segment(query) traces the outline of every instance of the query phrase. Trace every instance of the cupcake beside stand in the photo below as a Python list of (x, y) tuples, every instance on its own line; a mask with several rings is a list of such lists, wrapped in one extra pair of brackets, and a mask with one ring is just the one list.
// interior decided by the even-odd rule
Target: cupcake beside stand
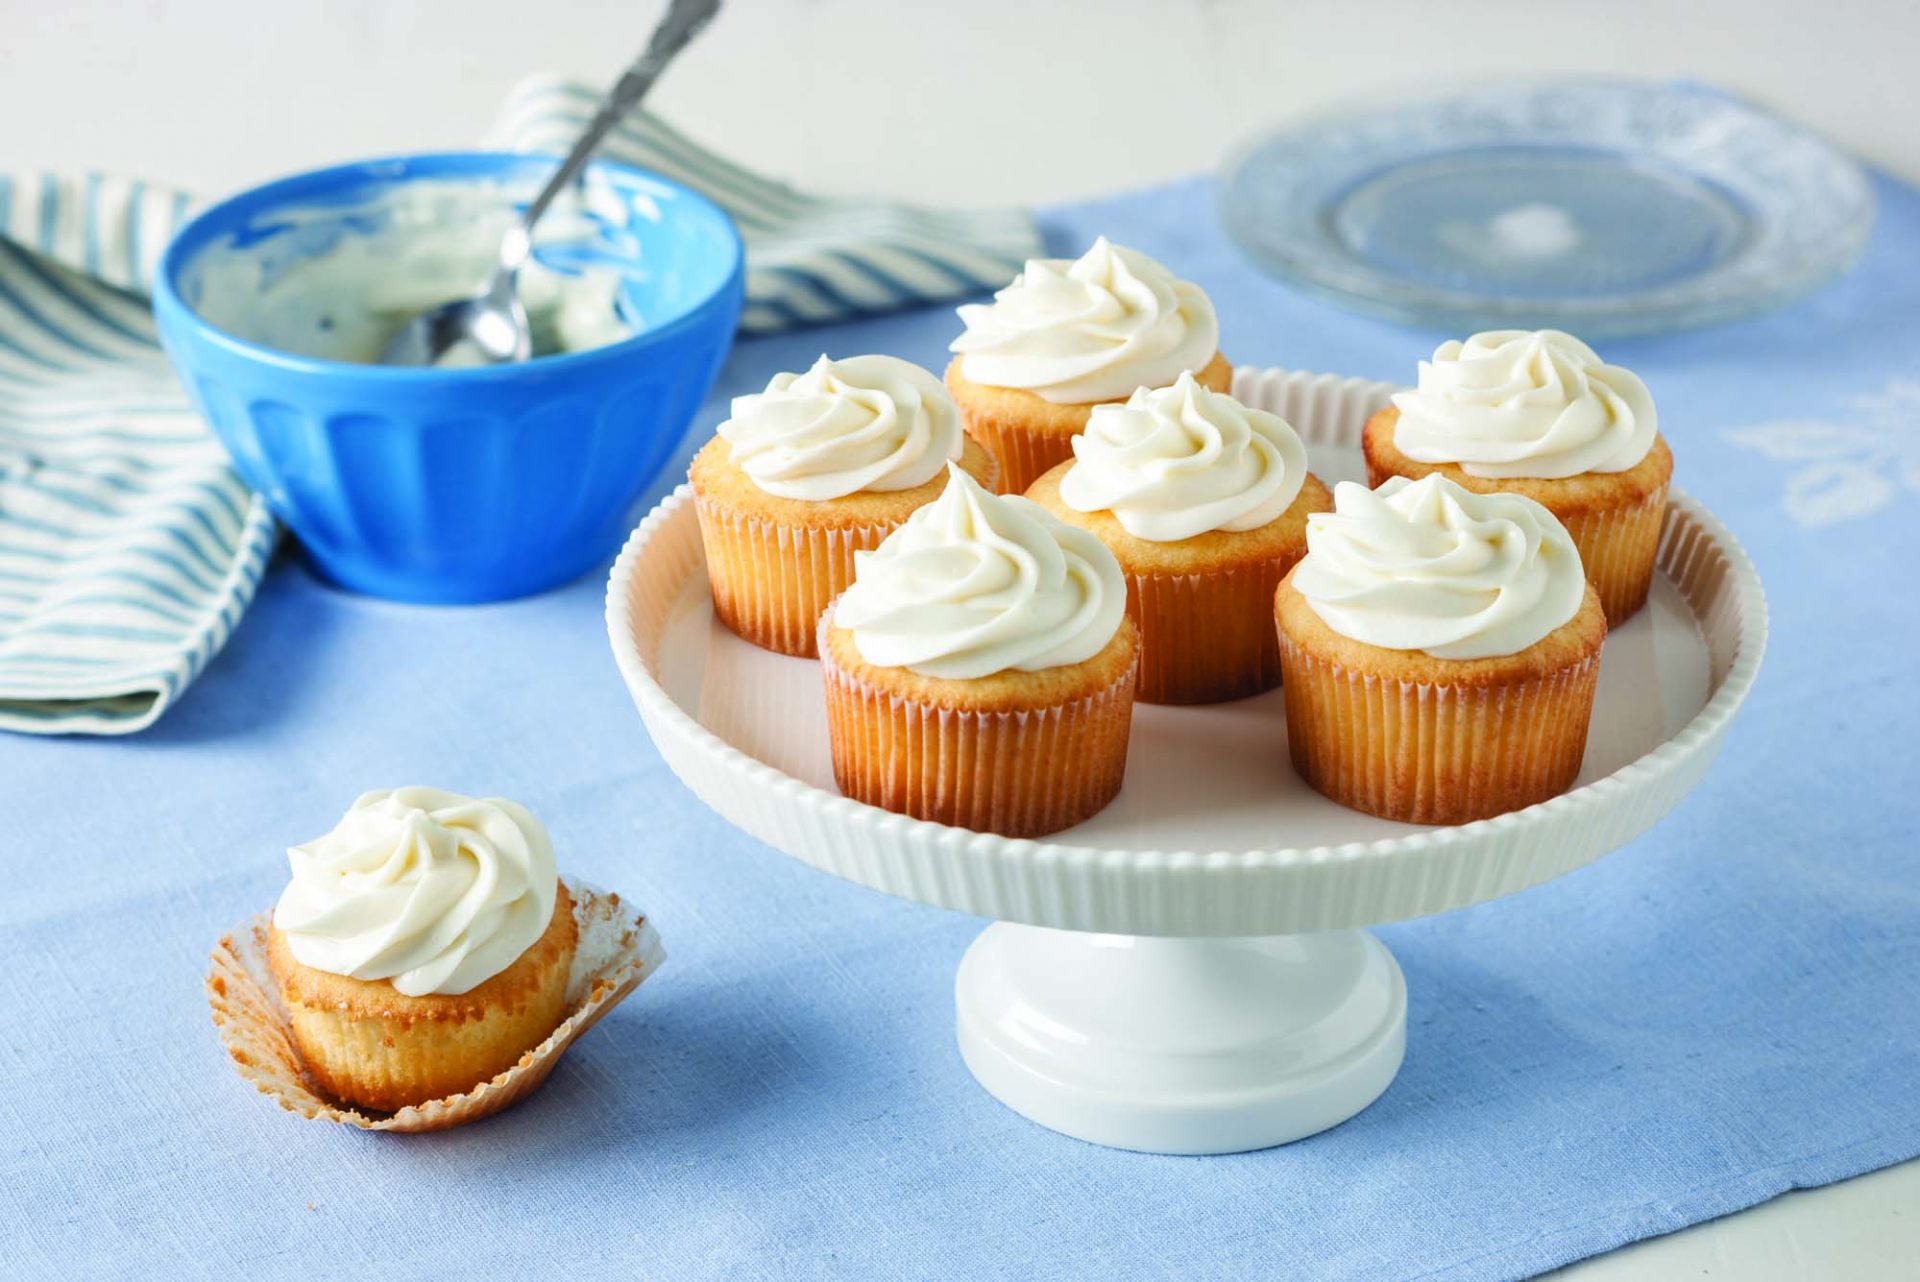
[[(1390, 1084), (1404, 1056), (1406, 987), (1388, 950), (1361, 928), (1481, 902), (1563, 874), (1631, 840), (1679, 801), (1709, 764), (1757, 670), (1767, 625), (1760, 584), (1742, 550), (1713, 516), (1677, 489), (1670, 495), (1649, 603), (1607, 638), (1584, 763), (1572, 790), (1519, 810), (1448, 828), (1417, 828), (1346, 809), (1310, 790), (1288, 764), (1281, 690), (1214, 707), (1135, 706), (1126, 784), (1108, 807), (1073, 829), (1038, 839), (1010, 838), (916, 819), (851, 800), (836, 789), (819, 665), (755, 648), (716, 622), (694, 506), (684, 486), (640, 524), (613, 568), (605, 614), (614, 656), (654, 742), (682, 782), (725, 818), (786, 854), (875, 889), (994, 920), (961, 960), (956, 990), (959, 1047), (975, 1077), (998, 1099), (1041, 1124), (1097, 1143), (1159, 1152), (1212, 1153), (1259, 1148), (1313, 1134), (1359, 1112)], [(1241, 367), (1232, 380), (1235, 399), (1292, 423), (1324, 481), (1365, 480), (1360, 440), (1368, 419), (1391, 405), (1396, 387), (1330, 376)]]

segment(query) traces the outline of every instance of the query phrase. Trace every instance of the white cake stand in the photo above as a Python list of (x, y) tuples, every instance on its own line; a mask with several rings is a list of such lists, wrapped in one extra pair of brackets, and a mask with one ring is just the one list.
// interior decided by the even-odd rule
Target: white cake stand
[[(713, 621), (695, 512), (683, 486), (638, 526), (612, 571), (606, 613), (615, 658), (655, 744), (680, 779), (719, 814), (768, 844), (830, 873), (909, 899), (994, 919), (961, 960), (956, 991), (959, 1048), (976, 1079), (1002, 1102), (1043, 1125), (1100, 1144), (1165, 1153), (1218, 1153), (1272, 1146), (1316, 1133), (1361, 1111), (1391, 1083), (1404, 1053), (1406, 987), (1391, 954), (1361, 927), (1447, 910), (1518, 891), (1579, 867), (1641, 834), (1692, 788), (1715, 754), (1759, 667), (1766, 627), (1764, 597), (1751, 563), (1721, 524), (1694, 500), (1674, 493), (1650, 606), (1608, 638), (1584, 770), (1575, 789), (1541, 805), (1457, 828), (1429, 829), (1375, 819), (1326, 802), (1291, 771), (1280, 693), (1208, 708), (1137, 707), (1126, 784), (1116, 801), (1091, 821), (1044, 840), (1013, 840), (914, 820), (846, 799), (834, 790), (818, 665), (751, 648)], [(1305, 438), (1316, 472), (1329, 481), (1358, 476), (1360, 426), (1394, 389), (1353, 379), (1241, 369), (1235, 395), (1287, 417)]]

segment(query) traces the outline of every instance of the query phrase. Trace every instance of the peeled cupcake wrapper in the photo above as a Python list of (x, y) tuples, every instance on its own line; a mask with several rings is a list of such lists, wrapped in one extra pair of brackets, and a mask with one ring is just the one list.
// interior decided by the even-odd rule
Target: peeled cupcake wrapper
[(408, 1107), (390, 1115), (362, 1110), (336, 1102), (313, 1087), (292, 1039), (289, 1019), (268, 969), (266, 943), (272, 912), (260, 913), (221, 939), (212, 954), (206, 985), (217, 1032), (240, 1076), (289, 1112), (369, 1130), (419, 1132), (446, 1129), (490, 1116), (531, 1095), (546, 1078), (569, 1045), (657, 970), (666, 958), (658, 934), (643, 916), (635, 916), (620, 897), (564, 878), (573, 900), (578, 937), (566, 991), (566, 1015), (552, 1033), (509, 1069), (463, 1093)]
[(1484, 686), (1412, 682), (1352, 671), (1309, 652), (1280, 634), (1289, 751), (1297, 772), (1315, 789), (1343, 806), (1410, 824), (1457, 824), (1522, 808), (1561, 793), (1573, 784), (1582, 763), (1600, 664), (1599, 650), (1572, 664), (1534, 678)]
[(847, 797), (912, 817), (977, 831), (1016, 837), (1040, 836), (1077, 824), (1103, 808), (1121, 788), (1139, 655), (1118, 680), (1091, 694), (1054, 705), (1005, 711), (952, 709), (915, 700), (878, 687), (834, 662), (823, 639), (831, 621), (821, 620), (821, 652), (836, 783)]

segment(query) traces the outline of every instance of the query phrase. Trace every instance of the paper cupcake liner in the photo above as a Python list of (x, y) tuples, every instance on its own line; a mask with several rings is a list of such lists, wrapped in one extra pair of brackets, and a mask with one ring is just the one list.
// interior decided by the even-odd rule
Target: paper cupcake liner
[(853, 581), (853, 553), (876, 548), (898, 523), (832, 528), (797, 527), (724, 510), (696, 496), (696, 508), (703, 538), (715, 614), (733, 632), (757, 646), (783, 654), (810, 658), (816, 656), (816, 624), (830, 602)]
[(1072, 826), (1099, 811), (1118, 793), (1123, 780), (1138, 657), (1119, 679), (1100, 691), (1063, 703), (1013, 711), (958, 710), (927, 704), (883, 690), (837, 664), (823, 643), (821, 652), (835, 780), (846, 797), (916, 818), (1011, 837), (1034, 837)]
[(981, 415), (968, 417), (968, 431), (999, 463), (998, 493), (1020, 495), (1040, 476), (1055, 466), (1073, 457), (1071, 442), (1074, 434), (1054, 428), (1035, 430), (1004, 420)]
[(446, 1129), (490, 1116), (532, 1094), (575, 1040), (656, 971), (666, 958), (658, 934), (643, 916), (634, 916), (617, 894), (603, 893), (567, 878), (566, 885), (573, 898), (578, 940), (568, 978), (564, 1018), (548, 1037), (507, 1070), (465, 1092), (385, 1114), (344, 1105), (321, 1092), (293, 1043), (288, 1015), (267, 966), (267, 938), (272, 913), (262, 912), (222, 938), (213, 951), (206, 986), (217, 1034), (241, 1078), (289, 1112), (369, 1130), (416, 1132)]
[(1578, 662), (1534, 679), (1487, 686), (1418, 683), (1351, 671), (1306, 651), (1282, 634), (1279, 639), (1290, 755), (1299, 774), (1318, 791), (1344, 806), (1389, 819), (1422, 824), (1458, 824), (1519, 809), (1563, 792), (1572, 785), (1582, 764), (1599, 666), (1599, 650)]
[(1204, 704), (1244, 698), (1274, 688), (1281, 680), (1273, 607), (1274, 592), (1298, 556), (1201, 575), (1128, 574), (1129, 609), (1140, 632), (1140, 674), (1137, 699), (1156, 704)]
[(1594, 584), (1609, 626), (1616, 627), (1643, 607), (1650, 588), (1666, 507), (1668, 486), (1662, 485), (1638, 504), (1583, 513), (1562, 520), (1580, 554), (1587, 578)]

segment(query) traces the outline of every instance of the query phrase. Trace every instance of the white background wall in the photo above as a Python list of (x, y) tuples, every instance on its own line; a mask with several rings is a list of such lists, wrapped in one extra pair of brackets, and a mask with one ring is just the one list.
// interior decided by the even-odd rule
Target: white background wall
[[(1339, 101), (1493, 73), (1604, 72), (1711, 78), (1815, 125), (1870, 158), (1920, 179), (1920, 4), (1905, 0), (1193, 0), (1176, 3), (1019, 0), (728, 0), (727, 12), (659, 91), (658, 107), (687, 130), (743, 160), (810, 185), (957, 201), (1058, 201), (1207, 169), (1249, 128)], [(212, 196), (269, 174), (378, 152), (471, 143), (516, 78), (538, 67), (603, 80), (637, 50), (660, 0), (0, 0), (0, 165), (92, 165), (182, 182)]]
[[(1499, 74), (1594, 72), (1711, 79), (1817, 127), (1869, 159), (1920, 180), (1920, 0), (1186, 0), (1159, 4), (981, 0), (727, 0), (727, 11), (661, 88), (655, 105), (676, 124), (740, 160), (815, 189), (874, 192), (948, 202), (1054, 202), (1208, 170), (1249, 130), (1346, 100)], [(552, 70), (603, 82), (637, 51), (660, 3), (656, 0), (0, 0), (0, 169), (98, 167), (177, 183), (211, 197), (274, 174), (357, 156), (473, 143), (510, 85), (531, 70)], [(1571, 1271), (1585, 1282), (1696, 1277), (1793, 1282), (1907, 1276), (1920, 1252), (1920, 1164), (1911, 1164), (1630, 1249)]]

